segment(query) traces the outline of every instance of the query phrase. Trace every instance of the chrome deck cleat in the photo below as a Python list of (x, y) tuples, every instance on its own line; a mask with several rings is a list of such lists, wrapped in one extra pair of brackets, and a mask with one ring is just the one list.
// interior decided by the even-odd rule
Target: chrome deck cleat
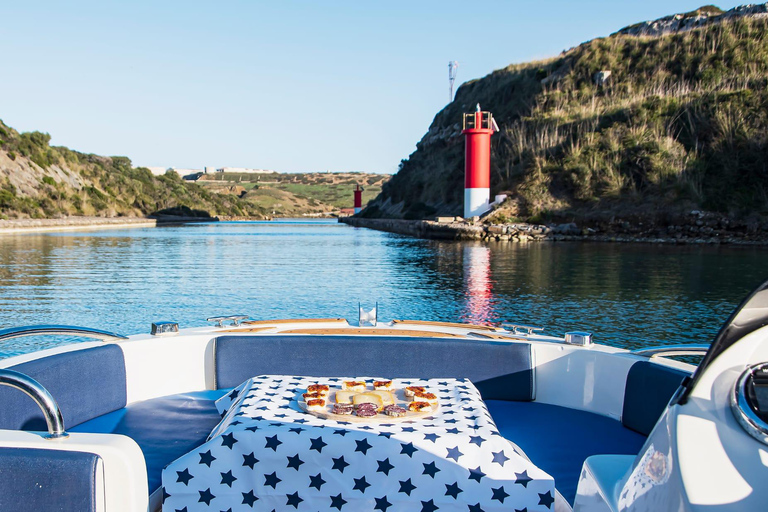
[(251, 317), (248, 315), (232, 315), (230, 316), (220, 316), (208, 318), (207, 317), (206, 321), (211, 322), (215, 322), (217, 328), (224, 327), (224, 321), (230, 321), (232, 322), (231, 326), (239, 326), (241, 321), (249, 319)]

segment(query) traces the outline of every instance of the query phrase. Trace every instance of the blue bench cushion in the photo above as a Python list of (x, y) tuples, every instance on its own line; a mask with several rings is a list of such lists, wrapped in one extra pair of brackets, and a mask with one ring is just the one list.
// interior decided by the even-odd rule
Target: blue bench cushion
[[(22, 373), (36, 380), (46, 388), (58, 403), (67, 429), (98, 416), (120, 409), (126, 405), (126, 381), (125, 364), (122, 349), (116, 345), (106, 345), (97, 347), (62, 353), (19, 364), (8, 368)], [(3, 385), (0, 389), (0, 429), (39, 431), (48, 430), (43, 416), (37, 405), (21, 391)]]
[(632, 366), (627, 376), (622, 415), (622, 422), (624, 426), (644, 435), (648, 436), (684, 378), (691, 375), (687, 372), (647, 361), (639, 361)]
[(567, 501), (573, 503), (582, 466), (587, 457), (599, 454), (616, 454), (637, 455), (645, 441), (645, 437), (626, 428), (618, 421), (593, 413), (536, 402), (513, 402), (489, 400), (486, 404), (502, 436), (519, 446), (536, 466), (550, 474), (555, 480), (555, 486)]
[(280, 374), (324, 377), (349, 375), (352, 360), (356, 376), (376, 376), (392, 378), (418, 377), (423, 378), (467, 378), (473, 381), (485, 399), (516, 400), (533, 400), (533, 375), (530, 346), (525, 343), (514, 343), (472, 340), (380, 336), (374, 339), (349, 336), (220, 336), (215, 340), (214, 363), (217, 388), (231, 388), (254, 376), (264, 374)]
[(132, 438), (142, 450), (147, 467), (149, 494), (160, 487), (162, 469), (174, 460), (204, 443), (208, 435), (221, 419), (214, 401), (224, 395), (227, 391), (205, 391), (166, 396), (132, 404), (126, 407), (84, 423), (69, 430), (76, 432), (121, 434)]
[(35, 512), (43, 510), (63, 512), (88, 512), (97, 511), (96, 478), (99, 456), (92, 453), (30, 448), (0, 448), (0, 510), (23, 512)]

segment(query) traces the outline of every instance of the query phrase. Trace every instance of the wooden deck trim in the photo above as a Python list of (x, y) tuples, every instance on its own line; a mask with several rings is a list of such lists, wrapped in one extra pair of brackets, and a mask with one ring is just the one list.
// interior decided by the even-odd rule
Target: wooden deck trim
[(423, 337), (433, 337), (437, 338), (446, 337), (453, 338), (462, 336), (454, 334), (430, 331), (406, 330), (397, 329), (361, 328), (335, 328), (315, 328), (307, 328), (303, 329), (293, 329), (280, 331), (280, 334), (298, 334), (321, 335), (357, 335), (380, 336), (400, 336)]
[(257, 327), (241, 329), (236, 328), (230, 329), (221, 330), (217, 330), (216, 333), (251, 333), (260, 332), (277, 328), (273, 326), (267, 326), (265, 327)]
[(307, 323), (341, 323), (346, 324), (347, 320), (343, 318), (315, 318), (311, 319), (285, 319), (269, 320), (247, 321), (242, 322), (243, 325), (274, 325), (296, 323), (300, 324)]
[(529, 341), (526, 338), (509, 336), (502, 335), (498, 334), (486, 333), (474, 332), (470, 332), (470, 334), (481, 337), (489, 339), (500, 340), (508, 340)]
[(493, 331), (503, 330), (497, 327), (472, 324), (431, 321), (405, 320), (393, 320), (392, 323), (395, 324), (422, 325), (427, 326), (444, 327), (459, 328), (480, 330)]

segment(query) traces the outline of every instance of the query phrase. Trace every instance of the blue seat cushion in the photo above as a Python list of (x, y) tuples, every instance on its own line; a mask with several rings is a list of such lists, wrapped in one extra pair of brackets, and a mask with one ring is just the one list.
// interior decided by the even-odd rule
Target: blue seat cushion
[(232, 336), (219, 336), (215, 341), (214, 354), (216, 388), (231, 388), (256, 375), (273, 374), (299, 375), (321, 377), (344, 376), (349, 374), (349, 361), (354, 361), (356, 375), (377, 376), (392, 378), (468, 378), (476, 385), (484, 399), (515, 400), (533, 400), (533, 373), (530, 346), (526, 343), (517, 343), (447, 338), (425, 338), (382, 336), (371, 339), (353, 336), (267, 336)]
[(593, 413), (536, 402), (514, 402), (489, 400), (486, 404), (502, 436), (519, 446), (536, 466), (550, 474), (555, 480), (555, 486), (565, 499), (573, 503), (582, 466), (587, 457), (599, 454), (614, 454), (637, 455), (647, 438), (626, 428), (618, 421)]
[(689, 372), (646, 361), (640, 361), (632, 365), (627, 375), (622, 416), (622, 422), (624, 426), (644, 435), (649, 435), (672, 397), (685, 377), (690, 375)]
[(226, 394), (227, 390), (213, 391), (208, 390), (168, 396), (139, 402), (81, 424), (69, 430), (74, 432), (122, 434), (133, 439), (142, 450), (147, 468), (149, 493), (154, 492), (161, 485), (161, 472), (166, 465), (204, 443), (213, 428), (222, 420), (215, 406), (215, 400)]
[(12, 510), (18, 512), (30, 512), (44, 510), (64, 512), (94, 512), (98, 509), (97, 486), (97, 465), (100, 457), (92, 453), (59, 450), (24, 448), (0, 448), (0, 510)]
[[(107, 345), (61, 353), (15, 365), (8, 369), (20, 372), (36, 380), (48, 390), (57, 402), (61, 410), (64, 424), (67, 429), (96, 417), (126, 407), (126, 381), (125, 364), (122, 350), (118, 345)], [(0, 392), (0, 429), (39, 431), (47, 430), (44, 418), (38, 406), (25, 394), (15, 389), (2, 386)]]

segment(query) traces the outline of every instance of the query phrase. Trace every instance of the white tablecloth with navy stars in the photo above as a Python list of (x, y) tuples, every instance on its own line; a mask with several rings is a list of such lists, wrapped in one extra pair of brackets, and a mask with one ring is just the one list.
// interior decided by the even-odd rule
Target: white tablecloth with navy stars
[(511, 511), (545, 511), (554, 509), (554, 479), (524, 458), (499, 433), (475, 386), (467, 380), (439, 379), (394, 379), (394, 387), (423, 386), (438, 395), (441, 408), (429, 418), (388, 423), (354, 423), (319, 418), (300, 411), (296, 400), (309, 384), (318, 383), (339, 387), (343, 378), (313, 378), (290, 376), (259, 376), (248, 380), (216, 403), (224, 416), (205, 444), (170, 464), (163, 472), (163, 512), (224, 511), (412, 511), (417, 512), (452, 511), (474, 512)]

